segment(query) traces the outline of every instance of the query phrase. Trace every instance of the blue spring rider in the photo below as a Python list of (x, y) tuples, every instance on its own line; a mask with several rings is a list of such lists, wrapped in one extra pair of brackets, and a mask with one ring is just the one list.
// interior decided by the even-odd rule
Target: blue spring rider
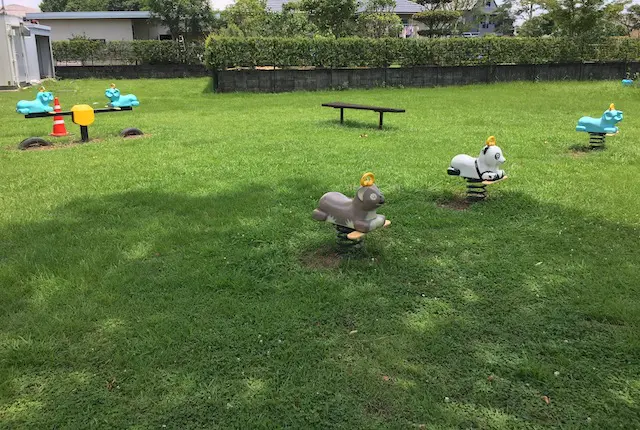
[(623, 119), (623, 112), (615, 109), (613, 102), (607, 111), (606, 109), (601, 118), (584, 117), (580, 118), (576, 127), (576, 131), (589, 133), (590, 138), (589, 142), (592, 149), (604, 149), (605, 143), (605, 139), (607, 135), (616, 135), (620, 129), (615, 125)]
[(118, 108), (125, 107), (129, 107), (138, 106), (139, 102), (136, 96), (132, 94), (125, 95), (121, 95), (119, 90), (116, 88), (115, 84), (112, 83), (109, 88), (105, 91), (105, 96), (111, 101), (108, 103), (108, 107)]
[(619, 128), (615, 125), (623, 119), (623, 112), (615, 109), (613, 102), (607, 111), (606, 109), (601, 118), (584, 117), (580, 118), (576, 127), (576, 131), (592, 133), (613, 134), (618, 133)]
[(631, 86), (633, 85), (633, 81), (634, 80), (626, 78), (628, 79), (623, 79), (621, 82), (623, 86)]
[(29, 100), (21, 100), (17, 103), (16, 108), (16, 112), (22, 114), (27, 115), (31, 113), (37, 113), (52, 112), (54, 109), (48, 104), (54, 100), (54, 96), (51, 92), (47, 92), (44, 87), (41, 87), (36, 97), (36, 99), (28, 101)]

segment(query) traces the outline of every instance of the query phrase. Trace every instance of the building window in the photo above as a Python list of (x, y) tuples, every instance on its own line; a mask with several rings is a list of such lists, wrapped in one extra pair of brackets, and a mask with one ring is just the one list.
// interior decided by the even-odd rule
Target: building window
[(482, 26), (483, 29), (487, 29), (489, 26), (487, 23), (483, 23)]
[(488, 1), (485, 3), (486, 7), (490, 7), (492, 6), (492, 2), (490, 1)]
[(172, 36), (169, 34), (163, 34), (158, 36), (159, 40), (172, 40)]
[(106, 39), (89, 39), (90, 41), (94, 41), (104, 43), (106, 44)]

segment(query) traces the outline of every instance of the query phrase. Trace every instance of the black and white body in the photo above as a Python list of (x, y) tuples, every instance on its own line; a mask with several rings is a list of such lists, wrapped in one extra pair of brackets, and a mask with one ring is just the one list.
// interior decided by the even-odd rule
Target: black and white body
[(451, 164), (447, 171), (448, 175), (459, 176), (469, 179), (492, 181), (500, 180), (505, 176), (505, 172), (499, 168), (506, 160), (503, 155), (501, 148), (496, 145), (496, 140), (494, 136), (490, 136), (487, 140), (485, 145), (477, 158), (464, 154), (457, 155), (452, 159)]

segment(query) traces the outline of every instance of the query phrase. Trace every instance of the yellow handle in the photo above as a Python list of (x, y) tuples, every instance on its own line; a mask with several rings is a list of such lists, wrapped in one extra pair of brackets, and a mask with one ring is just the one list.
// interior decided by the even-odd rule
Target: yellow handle
[(370, 186), (374, 184), (375, 180), (374, 174), (370, 172), (366, 172), (361, 178), (360, 182), (361, 186)]

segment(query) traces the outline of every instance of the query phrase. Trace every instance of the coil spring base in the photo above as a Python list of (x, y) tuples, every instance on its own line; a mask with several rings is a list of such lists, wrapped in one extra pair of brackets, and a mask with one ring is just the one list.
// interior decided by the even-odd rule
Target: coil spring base
[(339, 250), (344, 251), (358, 250), (364, 248), (364, 238), (356, 240), (352, 240), (347, 237), (347, 235), (356, 230), (343, 226), (335, 225), (336, 230), (337, 232), (336, 243)]
[(604, 133), (589, 133), (589, 144), (591, 149), (596, 150), (601, 150), (605, 148), (605, 141), (606, 137)]
[(484, 184), (482, 180), (466, 178), (467, 182), (467, 200), (472, 202), (484, 200), (487, 196), (486, 184)]

